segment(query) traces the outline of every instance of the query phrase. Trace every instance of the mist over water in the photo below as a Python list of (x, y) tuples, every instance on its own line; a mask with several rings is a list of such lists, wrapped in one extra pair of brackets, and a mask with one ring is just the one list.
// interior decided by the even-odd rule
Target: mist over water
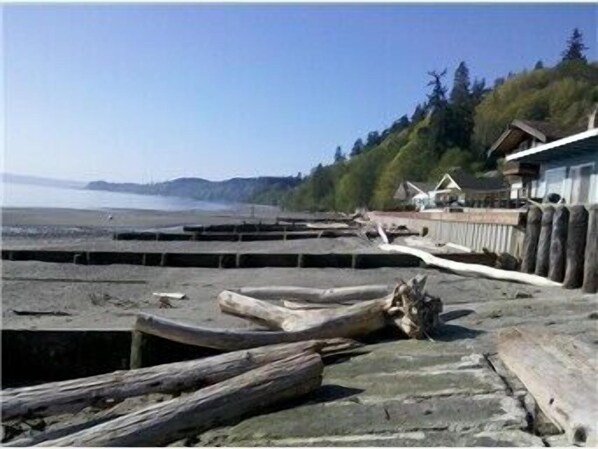
[(2, 182), (1, 201), (2, 207), (57, 208), (86, 209), (91, 210), (114, 209), (129, 209), (175, 211), (192, 209), (206, 211), (218, 211), (231, 209), (232, 205), (221, 203), (195, 200), (188, 198), (146, 195), (68, 188), (62, 188), (18, 183)]

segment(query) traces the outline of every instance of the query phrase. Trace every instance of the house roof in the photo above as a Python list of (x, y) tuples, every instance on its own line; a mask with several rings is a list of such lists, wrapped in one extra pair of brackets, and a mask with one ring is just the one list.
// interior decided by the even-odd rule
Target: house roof
[(417, 190), (422, 193), (426, 193), (430, 191), (434, 190), (435, 185), (431, 183), (416, 181), (406, 181), (406, 183), (412, 186)]
[(537, 163), (552, 160), (558, 157), (568, 157), (597, 151), (598, 145), (598, 128), (594, 128), (561, 139), (531, 148), (530, 149), (507, 155), (506, 160), (511, 161), (515, 160), (523, 162), (530, 162)]
[(531, 136), (540, 142), (547, 143), (564, 137), (568, 134), (556, 126), (549, 123), (541, 121), (525, 120), (516, 119), (511, 122), (508, 127), (495, 142), (489, 150), (489, 154), (494, 153), (508, 154), (518, 147), (520, 143)]
[(424, 193), (426, 194), (430, 191), (434, 189), (435, 185), (430, 183), (415, 181), (402, 181), (395, 192), (393, 198), (403, 200), (408, 198), (409, 194), (413, 196), (417, 194)]
[(501, 190), (505, 188), (505, 180), (501, 177), (484, 177), (478, 178), (460, 168), (457, 168), (446, 173), (438, 184), (435, 190), (440, 190), (440, 187), (448, 180), (454, 182), (460, 190), (465, 191), (465, 190), (472, 191), (488, 191)]

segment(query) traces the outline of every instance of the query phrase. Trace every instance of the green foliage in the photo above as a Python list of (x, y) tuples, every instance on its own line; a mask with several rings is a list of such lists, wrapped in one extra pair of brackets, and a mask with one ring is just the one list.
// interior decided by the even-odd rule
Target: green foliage
[(471, 171), (471, 165), (473, 161), (473, 156), (470, 151), (465, 150), (458, 148), (451, 148), (444, 153), (436, 166), (430, 173), (427, 179), (432, 182), (436, 182), (440, 180), (443, 175), (452, 168), (459, 167), (467, 171)]
[(480, 152), (487, 149), (514, 118), (546, 121), (566, 131), (574, 132), (585, 121), (585, 117), (598, 98), (598, 65), (575, 61), (569, 61), (551, 69), (540, 69), (529, 72), (524, 72), (511, 78), (497, 88), (482, 101), (475, 110), (474, 143)]

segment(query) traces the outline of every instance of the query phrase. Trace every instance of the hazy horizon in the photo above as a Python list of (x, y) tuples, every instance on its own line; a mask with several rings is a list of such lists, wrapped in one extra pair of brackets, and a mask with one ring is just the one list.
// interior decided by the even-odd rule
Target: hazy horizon
[(62, 5), (3, 5), (3, 29), (6, 143), (2, 172), (62, 180), (148, 183), (183, 177), (198, 177), (215, 181), (237, 177), (297, 175), (320, 163), (331, 162), (337, 144), (347, 153), (355, 140), (374, 130), (380, 131), (404, 114), (410, 115), (428, 91), (426, 71), (448, 68), (447, 85), (460, 61), (467, 61), (472, 79), (484, 77), (490, 86), (496, 78), (531, 67), (540, 59), (549, 67), (558, 61), (574, 26), (583, 31), (589, 60), (596, 60), (596, 6), (592, 4), (523, 4), (246, 5), (183, 4), (173, 5)]

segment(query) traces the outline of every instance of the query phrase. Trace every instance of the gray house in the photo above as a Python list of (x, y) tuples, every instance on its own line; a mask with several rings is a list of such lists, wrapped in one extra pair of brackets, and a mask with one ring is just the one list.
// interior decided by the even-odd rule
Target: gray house
[(502, 174), (508, 179), (511, 186), (511, 197), (545, 198), (550, 194), (558, 194), (566, 203), (573, 204), (598, 203), (598, 130), (595, 126), (596, 111), (590, 117), (587, 128), (576, 133), (567, 135), (552, 126), (542, 122), (515, 120), (490, 149), (490, 153), (504, 157), (506, 162)]

